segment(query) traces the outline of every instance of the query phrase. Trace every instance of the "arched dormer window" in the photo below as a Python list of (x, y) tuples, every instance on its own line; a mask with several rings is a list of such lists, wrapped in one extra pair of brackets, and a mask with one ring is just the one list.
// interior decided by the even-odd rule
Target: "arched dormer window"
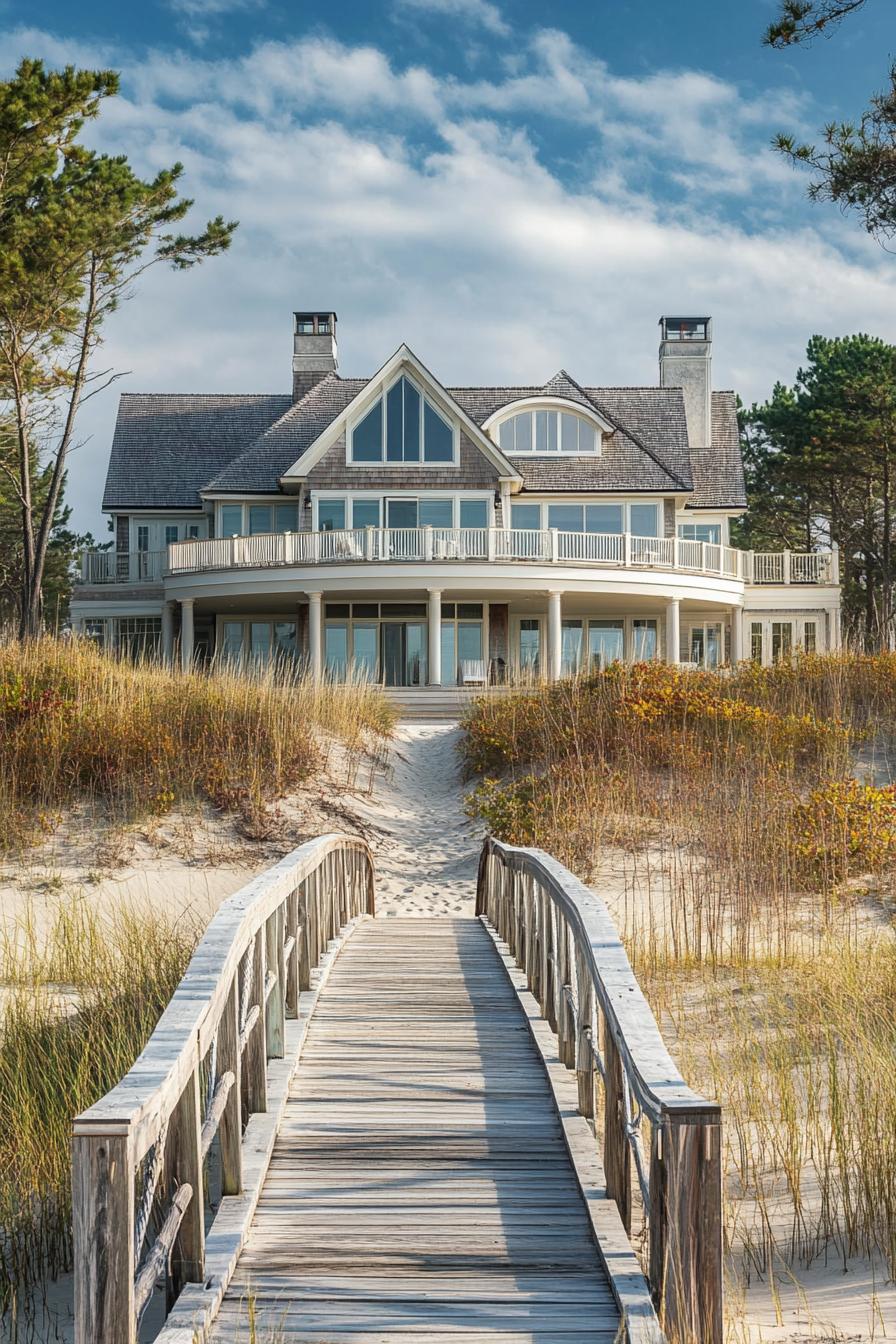
[(407, 376), (402, 375), (350, 429), (350, 461), (357, 463), (452, 463), (455, 455), (455, 435), (452, 426)]
[(558, 455), (593, 456), (601, 454), (601, 433), (610, 429), (599, 416), (571, 402), (559, 402), (544, 398), (530, 398), (504, 408), (489, 419), (484, 426), (506, 455)]

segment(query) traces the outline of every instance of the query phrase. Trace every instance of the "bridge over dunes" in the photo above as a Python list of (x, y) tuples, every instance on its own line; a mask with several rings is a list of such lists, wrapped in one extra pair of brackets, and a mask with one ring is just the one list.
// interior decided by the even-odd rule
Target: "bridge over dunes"
[(305, 1344), (601, 1344), (674, 1340), (719, 1344), (722, 1338), (720, 1109), (689, 1091), (668, 1054), (603, 903), (547, 854), (487, 841), (480, 858), (476, 918), (376, 918), (373, 861), (363, 840), (330, 834), (308, 843), (226, 902), (214, 917), (144, 1053), (114, 1090), (75, 1121), (72, 1146), (77, 1344), (135, 1344), (146, 1309), (164, 1306), (163, 1344), (301, 1341)]

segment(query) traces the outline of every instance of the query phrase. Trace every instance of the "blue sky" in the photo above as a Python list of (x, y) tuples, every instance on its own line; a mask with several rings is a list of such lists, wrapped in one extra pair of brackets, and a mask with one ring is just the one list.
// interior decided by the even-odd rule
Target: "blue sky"
[(768, 148), (776, 129), (810, 135), (826, 121), (859, 115), (870, 91), (882, 85), (896, 40), (893, 0), (873, 0), (832, 38), (785, 54), (763, 48), (759, 37), (777, 7), (768, 0), (600, 0), (538, 4), (523, 0), (357, 0), (329, 6), (261, 0), (145, 0), (140, 6), (88, 0), (76, 6), (39, 0), (26, 10), (0, 0), (3, 66), (8, 72), (23, 54), (61, 63), (112, 65), (123, 73), (122, 92), (88, 134), (102, 149), (126, 153), (147, 174), (179, 158), (198, 221), (219, 212), (242, 222), (232, 252), (184, 276), (153, 270), (109, 326), (102, 363), (127, 375), (86, 407), (68, 489), (78, 524), (100, 530), (98, 506), (119, 390), (280, 391), (288, 388), (292, 309), (331, 306), (339, 313), (340, 368), (349, 376), (373, 371), (403, 339), (448, 383), (544, 380), (563, 365), (581, 381), (609, 384), (656, 382), (656, 318), (664, 311), (711, 313), (715, 320), (714, 382), (751, 400), (766, 397), (776, 378), (791, 380), (810, 334), (866, 330), (896, 341), (896, 262), (835, 209), (807, 203), (804, 179)]

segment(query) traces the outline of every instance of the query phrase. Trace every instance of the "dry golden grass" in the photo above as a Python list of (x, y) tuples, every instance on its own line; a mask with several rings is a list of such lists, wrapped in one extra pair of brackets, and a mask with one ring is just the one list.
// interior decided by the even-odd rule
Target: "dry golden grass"
[(896, 726), (896, 656), (809, 658), (768, 670), (746, 666), (733, 675), (683, 672), (660, 666), (611, 669), (604, 675), (476, 704), (464, 728), (467, 768), (481, 776), (468, 804), (502, 838), (551, 850), (588, 880), (613, 859), (628, 872), (627, 896), (619, 914), (634, 965), (689, 1079), (724, 1105), (728, 1157), (726, 1230), (735, 1284), (825, 1260), (880, 1254), (896, 1274), (896, 956), (890, 919), (896, 874), (896, 800), (893, 789), (859, 785), (851, 776), (853, 754), (866, 736), (893, 742)]
[(244, 812), (251, 825), (268, 803), (308, 780), (320, 763), (318, 735), (331, 733), (355, 751), (389, 734), (393, 714), (378, 690), (364, 683), (341, 685), (286, 678), (281, 674), (245, 675), (229, 668), (185, 676), (152, 664), (134, 665), (106, 656), (87, 643), (46, 639), (26, 646), (10, 642), (0, 647), (0, 848), (17, 850), (54, 825), (63, 811), (76, 804), (92, 807), (106, 820), (125, 821), (206, 799), (223, 810)]

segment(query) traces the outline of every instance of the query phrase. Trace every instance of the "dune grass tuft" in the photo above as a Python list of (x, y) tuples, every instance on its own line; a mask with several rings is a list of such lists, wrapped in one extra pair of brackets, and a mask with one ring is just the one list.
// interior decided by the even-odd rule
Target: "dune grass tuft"
[(29, 645), (10, 643), (0, 646), (0, 848), (16, 850), (55, 825), (62, 811), (74, 805), (89, 805), (112, 821), (125, 821), (197, 801), (209, 801), (220, 809), (253, 813), (307, 780), (319, 764), (318, 735), (332, 734), (354, 751), (391, 731), (392, 711), (376, 689), (363, 682), (342, 685), (269, 675), (247, 675), (227, 668), (185, 676), (148, 663), (136, 666), (105, 655), (86, 642), (45, 639)]

